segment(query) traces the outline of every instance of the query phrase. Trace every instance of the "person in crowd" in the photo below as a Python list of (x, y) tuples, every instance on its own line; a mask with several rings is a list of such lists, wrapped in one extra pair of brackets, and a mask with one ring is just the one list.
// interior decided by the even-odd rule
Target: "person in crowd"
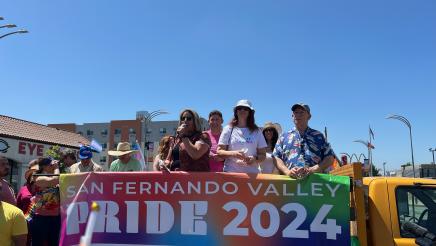
[(170, 162), (170, 170), (190, 171), (207, 172), (210, 170), (209, 165), (209, 152), (211, 144), (208, 135), (202, 132), (201, 127), (200, 118), (194, 110), (190, 109), (185, 109), (180, 113), (179, 120), (179, 127), (177, 128), (175, 141), (171, 149)]
[(104, 171), (103, 168), (92, 160), (93, 155), (91, 147), (85, 145), (80, 147), (79, 152), (79, 157), (80, 161), (74, 164), (69, 167), (67, 172), (72, 173), (93, 172), (99, 172)]
[(276, 160), (275, 165), (281, 172), (294, 178), (302, 178), (313, 173), (321, 172), (330, 166), (333, 162), (335, 155), (329, 144), (325, 139), (322, 133), (309, 127), (308, 123), (311, 117), (310, 107), (306, 104), (302, 103), (297, 103), (292, 106), (292, 116), (295, 127), (289, 131), (281, 135), (275, 147), (273, 154)]
[(217, 154), (217, 151), (218, 143), (222, 130), (223, 117), (221, 112), (217, 110), (212, 110), (209, 114), (208, 122), (210, 127), (210, 129), (206, 132), (208, 135), (211, 141), (211, 146), (209, 154), (209, 161), (210, 171), (213, 172), (222, 172), (223, 170), (224, 162), (224, 158), (223, 158)]
[(269, 174), (273, 173), (278, 174), (278, 170), (275, 167), (272, 157), (272, 153), (277, 142), (280, 132), (280, 128), (278, 125), (271, 122), (266, 122), (263, 127), (262, 132), (267, 144), (266, 157), (266, 158), (260, 165), (261, 169), (261, 173)]
[(13, 205), (16, 205), (16, 200), (14, 191), (10, 185), (4, 178), (5, 177), (9, 175), (10, 171), (10, 166), (9, 162), (7, 158), (3, 156), (0, 156), (0, 197), (1, 195), (3, 201), (9, 203)]
[(0, 196), (0, 245), (11, 246), (13, 245), (18, 246), (26, 246), (28, 227), (27, 229), (27, 224), (22, 211), (18, 208), (14, 206), (9, 203), (2, 201)]
[(163, 169), (168, 169), (169, 160), (168, 156), (170, 152), (171, 146), (172, 146), (174, 141), (174, 137), (172, 136), (164, 136), (160, 141), (159, 146), (158, 153), (154, 159), (153, 166), (153, 171), (160, 171)]
[(217, 153), (225, 159), (223, 172), (252, 173), (259, 173), (259, 163), (262, 163), (265, 159), (266, 155), (265, 155), (267, 145), (261, 131), (255, 123), (255, 119), (254, 117), (255, 111), (251, 104), (248, 100), (242, 99), (244, 100), (239, 100), (233, 110), (234, 116), (230, 124), (224, 128), (219, 140)]
[(142, 166), (139, 160), (138, 160), (132, 156), (132, 152), (133, 153), (137, 152), (137, 150), (133, 150), (131, 147), (130, 143), (126, 142), (121, 142), (117, 144), (117, 149), (115, 150), (108, 151), (109, 155), (118, 157), (119, 158), (113, 161), (112, 162), (110, 166), (110, 171), (115, 172), (121, 172), (138, 171), (142, 171)]
[[(32, 179), (32, 176), (39, 168), (38, 164), (41, 159), (42, 158), (38, 159), (35, 159), (29, 162), (29, 166), (24, 175), (26, 182), (21, 188), (19, 191), (17, 195), (17, 207), (21, 209), (25, 216), (29, 214), (31, 210), (31, 204), (32, 204), (31, 200), (35, 193), (34, 183)], [(26, 245), (30, 246), (31, 244), (31, 235), (30, 230), (27, 236), (27, 243)], [(28, 228), (30, 228), (30, 224), (28, 224)]]
[(30, 220), (30, 230), (32, 237), (32, 245), (59, 245), (59, 236), (61, 223), (60, 218), (60, 208), (59, 179), (59, 167), (59, 162), (48, 157), (39, 159), (38, 164), (38, 170), (34, 173), (38, 176), (33, 175), (31, 179), (34, 183), (35, 194), (31, 200), (31, 210), (26, 217), (29, 222)]
[(61, 151), (60, 166), (60, 172), (63, 173), (67, 172), (67, 171), (73, 164), (77, 163), (76, 152), (75, 150), (67, 148), (66, 148)]

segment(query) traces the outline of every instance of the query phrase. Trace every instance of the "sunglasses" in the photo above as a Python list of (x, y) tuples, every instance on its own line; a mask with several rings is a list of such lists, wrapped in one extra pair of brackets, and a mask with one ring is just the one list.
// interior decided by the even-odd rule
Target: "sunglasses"
[(242, 110), (246, 111), (250, 111), (251, 110), (247, 107), (236, 107), (236, 111)]
[(182, 116), (181, 121), (191, 121), (192, 119), (192, 117), (188, 116), (184, 117), (183, 118)]
[(270, 128), (268, 128), (263, 131), (265, 132), (274, 132), (274, 129)]

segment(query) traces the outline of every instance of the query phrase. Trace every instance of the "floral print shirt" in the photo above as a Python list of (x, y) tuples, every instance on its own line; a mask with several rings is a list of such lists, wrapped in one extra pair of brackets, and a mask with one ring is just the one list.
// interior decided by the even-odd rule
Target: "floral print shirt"
[(288, 132), (282, 134), (279, 138), (276, 144), (275, 148), (273, 152), (273, 156), (281, 159), (289, 169), (290, 169), (296, 165), (301, 154), (304, 159), (305, 164), (309, 166), (313, 166), (319, 164), (325, 158), (329, 156), (334, 156), (334, 153), (329, 144), (325, 139), (323, 134), (318, 131), (308, 127), (302, 136), (295, 127)]

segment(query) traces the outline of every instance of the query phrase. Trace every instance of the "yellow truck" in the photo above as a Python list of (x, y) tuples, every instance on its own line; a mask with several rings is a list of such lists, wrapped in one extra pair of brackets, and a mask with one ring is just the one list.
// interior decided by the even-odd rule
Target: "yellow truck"
[(332, 171), (331, 174), (338, 175), (351, 176), (350, 206), (351, 210), (351, 235), (358, 239), (358, 244), (362, 246), (372, 245), (376, 246), (405, 245), (436, 245), (436, 180), (417, 178), (393, 177), (362, 177), (362, 165), (358, 163), (346, 165)]

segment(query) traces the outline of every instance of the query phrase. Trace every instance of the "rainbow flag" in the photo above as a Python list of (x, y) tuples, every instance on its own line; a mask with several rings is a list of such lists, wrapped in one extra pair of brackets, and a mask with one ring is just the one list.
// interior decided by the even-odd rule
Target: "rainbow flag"
[(137, 150), (139, 150), (135, 153), (134, 157), (141, 163), (142, 170), (145, 171), (146, 171), (146, 165), (144, 155), (141, 148), (137, 140), (135, 144), (133, 144), (132, 149)]

